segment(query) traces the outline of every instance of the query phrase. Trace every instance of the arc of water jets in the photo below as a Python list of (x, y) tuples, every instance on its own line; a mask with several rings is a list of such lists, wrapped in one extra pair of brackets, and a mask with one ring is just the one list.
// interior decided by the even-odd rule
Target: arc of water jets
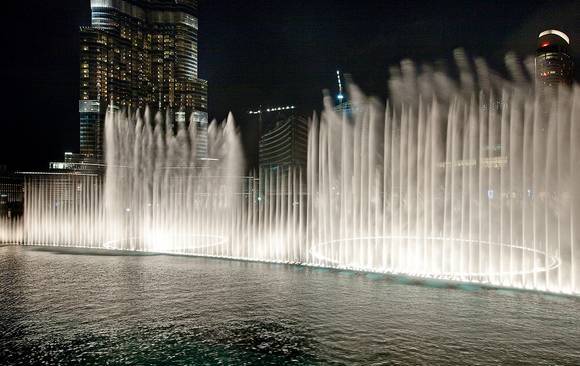
[(244, 178), (241, 144), (231, 115), (224, 124), (213, 123), (208, 130), (210, 154), (218, 160), (202, 163), (196, 156), (197, 133), (195, 123), (173, 125), (160, 114), (108, 112), (106, 124), (107, 173), (105, 177), (72, 175), (58, 178), (27, 178), (24, 216), (21, 221), (0, 221), (0, 241), (36, 245), (58, 245), (146, 251), (220, 257), (396, 273), (568, 293), (580, 294), (579, 194), (580, 170), (580, 88), (560, 89), (555, 97), (531, 90), (518, 76), (518, 83), (499, 81), (480, 59), (476, 62), (477, 76), (469, 71), (469, 63), (458, 54), (462, 82), (458, 84), (432, 67), (419, 72), (412, 63), (405, 62), (390, 80), (393, 101), (384, 107), (375, 99), (366, 97), (352, 84), (349, 90), (352, 111), (335, 112), (329, 98), (325, 99), (325, 111), (310, 122), (307, 169), (263, 170)]

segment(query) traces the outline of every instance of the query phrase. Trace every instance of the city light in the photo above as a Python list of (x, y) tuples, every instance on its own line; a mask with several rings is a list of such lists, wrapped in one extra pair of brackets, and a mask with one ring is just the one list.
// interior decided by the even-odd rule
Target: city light
[(337, 96), (337, 100), (338, 99), (341, 103), (344, 98), (342, 87), (342, 85), (340, 76), (340, 72), (338, 69), (336, 72), (338, 84), (339, 92)]
[(267, 112), (273, 112), (291, 110), (295, 109), (295, 105), (288, 105), (286, 106), (282, 106), (267, 108), (264, 111), (260, 109), (256, 110), (252, 110), (248, 111), (248, 114), (252, 115), (259, 114)]
[(568, 36), (564, 33), (558, 30), (550, 29), (552, 30), (547, 30), (540, 33), (538, 37), (540, 38), (546, 35), (556, 35), (560, 37), (566, 41), (566, 43), (570, 44), (570, 40)]
[[(309, 2), (290, 7), (268, 2), (217, 2), (194, 0), (86, 0), (55, 18), (50, 6), (32, 6), (32, 2), (14, 2), (22, 7), (5, 21), (5, 126), (0, 132), (0, 365), (75, 364), (309, 364), (490, 365), (537, 364), (580, 365), (580, 91), (574, 17), (580, 9), (568, 4), (506, 1), (499, 7), (482, 0), (438, 4), (435, 12), (430, 2)], [(64, 155), (61, 161), (48, 160), (57, 152)], [(570, 33), (543, 28), (548, 23)]]

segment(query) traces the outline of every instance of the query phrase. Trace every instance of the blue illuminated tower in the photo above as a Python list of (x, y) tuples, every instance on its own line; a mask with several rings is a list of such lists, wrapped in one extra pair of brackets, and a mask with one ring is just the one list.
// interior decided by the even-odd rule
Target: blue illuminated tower
[[(337, 101), (337, 105), (335, 108), (336, 111), (343, 111), (350, 115), (352, 111), (351, 110), (351, 106), (344, 93), (342, 84), (341, 75), (339, 70), (337, 70), (336, 73), (337, 77), (338, 89)], [(348, 81), (349, 77), (347, 73), (345, 76)]]
[(337, 99), (339, 104), (343, 102), (344, 96), (343, 92), (341, 79), (339, 70), (336, 71), (338, 84), (339, 92), (337, 96)]

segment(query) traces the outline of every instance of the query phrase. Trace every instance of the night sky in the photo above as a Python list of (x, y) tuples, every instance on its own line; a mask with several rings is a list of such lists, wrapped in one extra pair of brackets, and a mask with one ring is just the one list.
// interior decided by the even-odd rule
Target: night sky
[[(409, 1), (332, 1), (328, 0), (290, 1), (244, 1), (202, 0), (200, 5), (199, 76), (209, 81), (209, 118), (223, 119), (231, 109), (240, 123), (242, 133), (250, 136), (256, 128), (245, 121), (245, 111), (254, 107), (295, 104), (306, 114), (320, 109), (323, 88), (336, 92), (335, 69), (349, 72), (366, 93), (386, 97), (387, 68), (406, 57), (422, 63), (451, 58), (453, 48), (462, 47), (472, 56), (484, 56), (495, 69), (503, 73), (503, 57), (510, 49), (522, 58), (535, 52), (537, 34), (544, 29), (557, 28), (570, 35), (575, 61), (580, 64), (580, 1)], [(78, 62), (79, 26), (90, 25), (89, 0), (35, 1), (3, 2), (0, 68), (3, 96), (0, 132), (0, 164), (8, 164), (11, 169), (47, 169), (49, 160), (61, 160), (64, 151), (78, 151)]]

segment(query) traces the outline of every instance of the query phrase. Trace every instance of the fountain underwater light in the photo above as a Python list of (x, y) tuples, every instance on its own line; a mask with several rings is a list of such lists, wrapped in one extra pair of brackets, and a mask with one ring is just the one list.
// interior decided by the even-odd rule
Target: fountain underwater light
[(386, 106), (362, 94), (353, 84), (347, 88), (351, 109), (336, 111), (330, 97), (325, 98), (325, 110), (310, 121), (307, 169), (263, 170), (243, 178), (241, 144), (231, 116), (225, 124), (213, 123), (208, 130), (211, 161), (196, 157), (197, 132), (195, 123), (173, 123), (159, 114), (153, 119), (149, 112), (132, 114), (110, 110), (106, 119), (107, 177), (69, 177), (74, 193), (55, 204), (64, 186), (53, 179), (26, 182), (24, 222), (10, 227), (0, 222), (0, 239), (33, 245), (42, 244), (161, 252), (396, 273), (580, 295), (580, 184), (580, 88), (561, 88), (555, 93), (543, 93), (521, 78), (525, 73), (510, 56), (508, 69), (517, 74), (516, 83), (498, 79), (480, 59), (474, 62), (476, 73), (464, 54), (455, 54), (460, 73), (459, 82), (428, 66), (419, 71), (409, 60), (393, 70), (389, 83), (392, 97)]
[[(561, 261), (555, 256), (549, 256), (544, 252), (530, 247), (465, 239), (454, 239), (439, 237), (387, 236), (372, 236), (340, 239), (317, 244), (312, 250), (314, 258), (322, 263), (330, 263), (332, 267), (363, 271), (391, 273), (403, 273), (415, 276), (463, 281), (490, 278), (501, 278), (505, 276), (520, 276), (532, 274), (538, 274), (557, 269)], [(463, 263), (458, 263), (455, 270), (443, 270), (446, 266), (444, 257), (439, 263), (434, 262), (428, 253), (443, 252), (454, 246), (456, 251), (465, 250), (475, 255), (498, 248), (506, 254), (517, 257), (531, 255), (538, 259), (538, 263), (534, 263), (532, 267), (519, 270), (515, 270), (508, 268), (493, 271), (491, 267), (479, 273), (467, 268), (471, 261), (467, 260)], [(411, 257), (404, 254), (404, 258), (396, 258), (395, 252), (401, 252), (403, 246), (415, 246)], [(353, 253), (356, 248), (359, 253), (358, 257), (350, 255), (348, 259), (343, 258), (347, 252)], [(395, 261), (401, 261), (404, 265), (396, 266)]]
[[(540, 90), (535, 93), (531, 84), (512, 83), (493, 78), (481, 60), (476, 60), (477, 76), (470, 72), (470, 64), (461, 52), (456, 53), (461, 83), (457, 84), (443, 74), (428, 67), (419, 72), (412, 63), (404, 61), (400, 69), (392, 70), (390, 103), (384, 108), (376, 99), (366, 97), (353, 85), (350, 89), (352, 115), (337, 113), (327, 97), (321, 120), (313, 122), (308, 159), (308, 191), (312, 200), (309, 216), (309, 228), (315, 262), (325, 266), (398, 273), (578, 294), (580, 251), (576, 230), (580, 225), (578, 208), (580, 193), (575, 182), (580, 182), (580, 120), (580, 89), (562, 87), (557, 92)], [(514, 58), (508, 57), (508, 68), (518, 75), (524, 75)]]
[[(224, 245), (228, 240), (227, 238), (215, 235), (182, 235), (177, 237), (170, 234), (147, 233), (144, 237), (135, 237), (112, 240), (106, 242), (102, 244), (102, 249), (115, 250), (123, 250), (123, 248), (133, 248), (133, 250), (161, 253), (192, 255), (202, 255), (202, 251), (207, 248), (214, 247), (218, 247)], [(176, 241), (181, 241), (183, 244), (180, 249), (173, 246)]]

